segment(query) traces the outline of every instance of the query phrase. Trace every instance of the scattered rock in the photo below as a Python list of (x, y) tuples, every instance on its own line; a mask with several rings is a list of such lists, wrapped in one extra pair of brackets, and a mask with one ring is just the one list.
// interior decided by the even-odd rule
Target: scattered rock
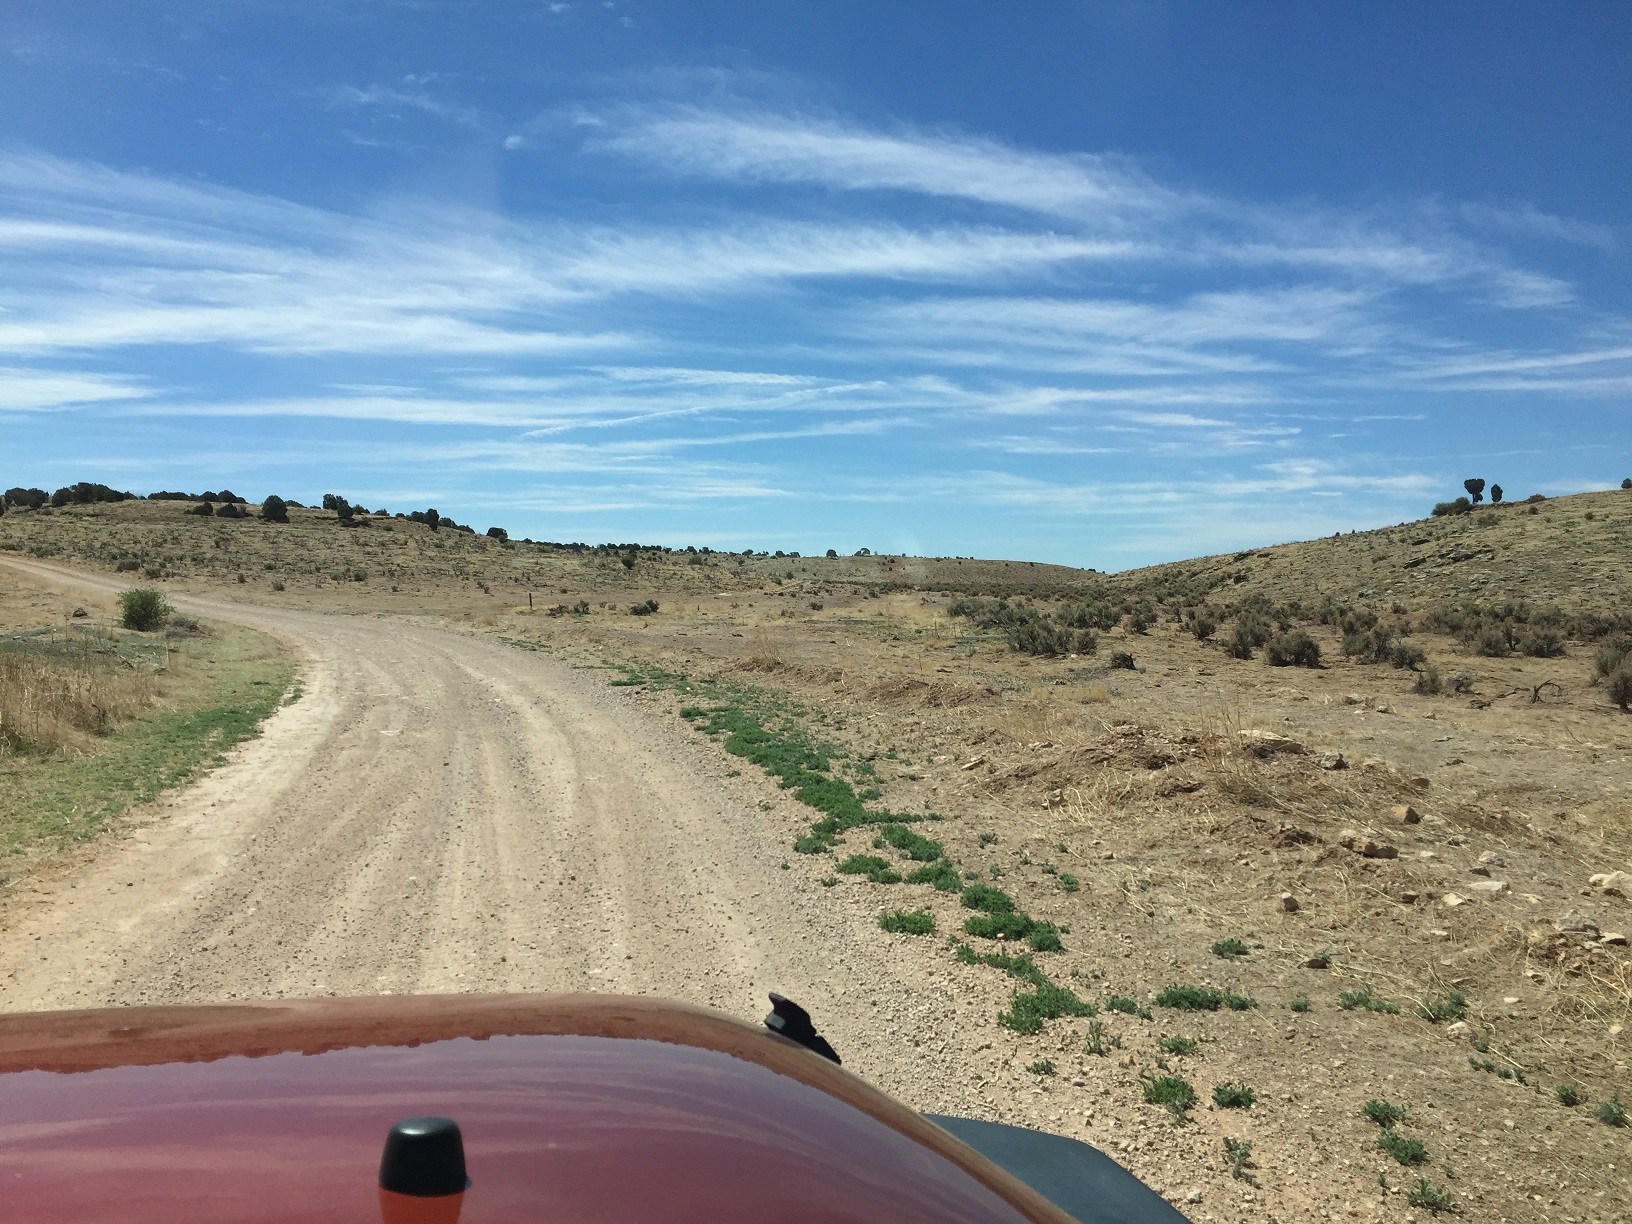
[(1421, 898), (1421, 894), (1414, 891), (1408, 891), (1400, 893), (1400, 899), (1404, 904), (1413, 905), (1417, 903)]
[(1393, 806), (1392, 810), (1395, 820), (1402, 824), (1415, 824), (1420, 823), (1422, 818), (1420, 814), (1413, 806), (1406, 804), (1398, 804)]
[(970, 771), (986, 763), (986, 757), (982, 756), (977, 756), (961, 765), (960, 769), (964, 771)]
[(1289, 892), (1283, 892), (1278, 899), (1281, 910), (1288, 913), (1293, 913), (1298, 912), (1301, 907), (1295, 896)]
[(1507, 881), (1491, 879), (1475, 881), (1470, 886), (1470, 891), (1484, 895), (1494, 896), (1508, 892), (1510, 887)]
[(1486, 877), (1490, 877), (1490, 868), (1482, 864), (1478, 864), (1470, 867), (1470, 873), (1479, 876)]
[(1441, 899), (1441, 904), (1446, 908), (1456, 908), (1468, 903), (1470, 899), (1455, 893), (1446, 893)]
[(1049, 792), (1045, 801), (1045, 809), (1053, 809), (1062, 806), (1064, 802), (1064, 791), (1061, 789), (1056, 789)]
[(1258, 757), (1265, 758), (1284, 753), (1289, 754), (1301, 754), (1305, 752), (1304, 746), (1288, 737), (1273, 732), (1251, 728), (1238, 731), (1238, 739), (1243, 749)]
[(1472, 1027), (1465, 1021), (1456, 1021), (1447, 1027), (1445, 1031), (1448, 1038), (1459, 1041), (1471, 1041), (1474, 1035)]
[(1301, 967), (1309, 969), (1327, 969), (1330, 964), (1329, 956), (1321, 954), (1310, 957), (1301, 963)]
[(1595, 938), (1599, 933), (1599, 928), (1596, 923), (1577, 912), (1572, 911), (1554, 920), (1553, 926), (1560, 934), (1587, 934)]
[(1632, 875), (1622, 871), (1594, 874), (1589, 880), (1589, 886), (1594, 890), (1608, 896), (1632, 897)]
[(1200, 1188), (1193, 1187), (1185, 1194), (1185, 1202), (1194, 1204), (1202, 1202), (1202, 1192)]
[(1368, 835), (1353, 829), (1346, 829), (1341, 832), (1338, 840), (1341, 845), (1368, 858), (1396, 858), (1398, 854), (1397, 848), (1390, 844), (1377, 841)]
[(86, 618), (89, 614), (87, 610), (83, 607), (75, 607), (71, 613), (71, 618), (75, 619)]
[(1333, 752), (1323, 754), (1317, 758), (1317, 764), (1320, 769), (1329, 771), (1344, 770), (1349, 768), (1349, 764), (1341, 752)]
[(1505, 858), (1498, 852), (1488, 850), (1481, 853), (1478, 857), (1479, 863), (1495, 867), (1503, 867), (1507, 865)]
[(1611, 932), (1602, 934), (1598, 942), (1603, 945), (1626, 946), (1628, 943), (1628, 938), (1624, 933), (1616, 932)]

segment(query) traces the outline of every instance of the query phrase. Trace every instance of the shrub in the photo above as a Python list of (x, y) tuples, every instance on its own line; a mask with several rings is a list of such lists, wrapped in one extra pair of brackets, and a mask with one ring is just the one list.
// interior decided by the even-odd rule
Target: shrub
[(1184, 985), (1174, 985), (1163, 989), (1156, 997), (1155, 1001), (1158, 1006), (1187, 1011), (1216, 1011), (1226, 1006), (1233, 1010), (1246, 1010), (1257, 1006), (1252, 998), (1208, 988)]
[(1418, 1015), (1432, 1023), (1436, 1023), (1446, 1020), (1456, 1021), (1463, 1019), (1466, 1013), (1466, 999), (1460, 992), (1453, 992), (1443, 1000), (1427, 1000), (1419, 1004)]
[(1404, 1108), (1379, 1100), (1373, 1099), (1367, 1101), (1362, 1108), (1363, 1115), (1369, 1120), (1383, 1128), (1390, 1128), (1405, 1118), (1406, 1112)]
[(841, 874), (865, 875), (872, 883), (899, 883), (902, 877), (890, 867), (887, 861), (877, 856), (865, 855), (851, 855), (837, 866), (836, 870)]
[(911, 860), (927, 863), (943, 858), (944, 849), (941, 843), (917, 834), (903, 824), (893, 823), (882, 826), (874, 843), (875, 848), (888, 845), (904, 853)]
[(933, 935), (936, 931), (936, 923), (933, 914), (927, 910), (908, 911), (897, 909), (881, 916), (878, 921), (880, 928), (887, 932), (911, 935)]
[(1028, 945), (1034, 952), (1057, 952), (1064, 949), (1057, 928), (1053, 923), (1044, 921), (1033, 921), (1025, 937)]
[(1412, 691), (1419, 695), (1430, 696), (1437, 695), (1442, 692), (1444, 686), (1441, 674), (1438, 668), (1431, 664), (1427, 664), (1422, 671), (1418, 673), (1414, 682)]
[(1015, 940), (1025, 938), (1031, 934), (1034, 921), (1024, 914), (1012, 913), (979, 914), (966, 920), (964, 927), (966, 933), (976, 937), (995, 939), (999, 938)]
[(1193, 1087), (1185, 1080), (1176, 1076), (1166, 1075), (1159, 1077), (1141, 1077), (1141, 1087), (1143, 1098), (1146, 1103), (1163, 1105), (1177, 1120), (1187, 1121), (1187, 1112), (1195, 1105), (1197, 1098)]
[(139, 631), (152, 631), (162, 626), (172, 614), (171, 606), (162, 592), (151, 588), (133, 588), (124, 592), (119, 598), (122, 624), (124, 628)]
[(1142, 1018), (1149, 1018), (1149, 1012), (1140, 1006), (1136, 1000), (1130, 996), (1119, 996), (1112, 996), (1106, 1001), (1105, 1008), (1107, 1012), (1138, 1016)]
[(1251, 950), (1245, 942), (1235, 937), (1213, 943), (1210, 950), (1216, 956), (1226, 959), (1234, 959), (1247, 956)]
[(1632, 663), (1632, 639), (1620, 638), (1600, 645), (1595, 652), (1594, 657), (1595, 679), (1606, 679)]
[(1555, 631), (1543, 628), (1532, 630), (1521, 638), (1519, 645), (1523, 654), (1530, 657), (1547, 658), (1561, 657), (1564, 653), (1563, 638)]
[(1199, 1040), (1192, 1038), (1175, 1035), (1170, 1036), (1164, 1035), (1159, 1040), (1158, 1044), (1164, 1052), (1179, 1055), (1193, 1055), (1199, 1048)]
[(1206, 605), (1200, 605), (1186, 610), (1183, 615), (1183, 625), (1199, 641), (1208, 640), (1217, 629), (1218, 619), (1214, 609)]
[(906, 882), (914, 884), (928, 884), (940, 891), (947, 892), (959, 891), (961, 881), (955, 868), (945, 860), (942, 860), (917, 868), (906, 876)]
[(1363, 1010), (1391, 1014), (1398, 1014), (1400, 1010), (1398, 1006), (1386, 1000), (1374, 997), (1369, 986), (1356, 991), (1339, 992), (1339, 1007), (1345, 1010)]
[(1051, 1059), (1041, 1059), (1031, 1063), (1027, 1069), (1030, 1073), (1040, 1076), (1054, 1076), (1057, 1070), (1056, 1065)]
[(1445, 1186), (1430, 1182), (1424, 1178), (1419, 1178), (1407, 1193), (1407, 1201), (1410, 1206), (1425, 1209), (1431, 1212), (1454, 1210), (1454, 1198)]
[(631, 605), (628, 614), (636, 616), (649, 616), (659, 611), (659, 603), (654, 599), (648, 599), (642, 603)]
[(1130, 632), (1143, 635), (1153, 626), (1157, 618), (1157, 611), (1153, 602), (1148, 599), (1140, 599), (1127, 614), (1127, 626)]
[(1253, 1186), (1258, 1187), (1258, 1179), (1247, 1170), (1256, 1167), (1251, 1160), (1252, 1143), (1248, 1140), (1225, 1137), (1223, 1141), (1224, 1154), (1233, 1178), (1244, 1181)]
[(1472, 502), (1466, 497), (1457, 497), (1454, 501), (1442, 502), (1436, 504), (1431, 512), (1434, 517), (1444, 517), (1468, 513), (1472, 507)]
[(1250, 1108), (1254, 1105), (1256, 1098), (1254, 1089), (1247, 1085), (1226, 1083), (1215, 1086), (1212, 1097), (1219, 1108)]
[(1559, 1084), (1554, 1091), (1554, 1095), (1561, 1106), (1572, 1107), (1580, 1103), (1582, 1098), (1577, 1087), (1569, 1084)]
[(1617, 1093), (1599, 1106), (1595, 1115), (1600, 1122), (1613, 1127), (1622, 1128), (1628, 1126), (1629, 1122), (1628, 1115)]
[(1632, 705), (1632, 667), (1625, 667), (1610, 678), (1607, 688), (1608, 698), (1624, 711)]
[(1013, 913), (1015, 906), (1012, 898), (1002, 890), (985, 884), (971, 884), (962, 891), (961, 904), (966, 908), (979, 910), (989, 914)]
[(1321, 651), (1319, 645), (1306, 633), (1301, 630), (1273, 637), (1266, 646), (1265, 661), (1272, 666), (1294, 666), (1319, 669), (1321, 665)]
[(270, 495), (262, 503), (260, 518), (268, 522), (283, 523), (288, 523), (288, 511), (287, 504), (280, 496)]
[(1419, 1140), (1404, 1135), (1390, 1126), (1380, 1132), (1377, 1139), (1377, 1147), (1392, 1157), (1400, 1164), (1406, 1166), (1414, 1166), (1426, 1163), (1428, 1156), (1425, 1145)]
[(1112, 652), (1109, 661), (1109, 668), (1116, 669), (1134, 670), (1136, 665), (1134, 658), (1131, 653), (1125, 650), (1118, 649)]
[(1033, 1034), (1040, 1031), (1045, 1021), (1063, 1016), (1086, 1016), (1094, 1014), (1092, 1005), (1081, 1000), (1071, 990), (1045, 981), (1027, 993), (1018, 991), (1012, 996), (1010, 1008), (997, 1016), (1000, 1025), (1022, 1035)]
[(1475, 505), (1482, 501), (1486, 482), (1479, 478), (1469, 478), (1462, 483)]

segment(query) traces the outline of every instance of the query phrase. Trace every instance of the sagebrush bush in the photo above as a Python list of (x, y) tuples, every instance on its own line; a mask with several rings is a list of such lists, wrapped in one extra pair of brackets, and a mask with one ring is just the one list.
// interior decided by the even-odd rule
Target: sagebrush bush
[(152, 631), (162, 626), (172, 614), (171, 606), (163, 593), (152, 588), (133, 588), (124, 592), (119, 598), (122, 626), (127, 629), (139, 631)]
[(1272, 666), (1293, 666), (1316, 669), (1321, 668), (1321, 651), (1319, 645), (1305, 632), (1299, 630), (1272, 637), (1265, 647), (1265, 661)]
[(1610, 700), (1624, 711), (1632, 705), (1632, 665), (1619, 671), (1608, 680), (1607, 692)]

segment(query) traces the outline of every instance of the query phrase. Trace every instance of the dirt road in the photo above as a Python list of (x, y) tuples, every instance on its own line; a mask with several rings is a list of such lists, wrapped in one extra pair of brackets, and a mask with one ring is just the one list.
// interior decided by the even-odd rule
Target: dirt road
[[(779, 866), (788, 854), (783, 820), (762, 811), (751, 789), (668, 720), (656, 718), (600, 674), (487, 640), (391, 621), (255, 608), (204, 599), (176, 598), (181, 609), (277, 634), (300, 651), (302, 693), (210, 778), (168, 797), (17, 916), (0, 941), (0, 1009), (19, 1010), (333, 994), (588, 990), (655, 994), (712, 1005), (748, 1019), (763, 1015), (770, 988), (808, 1003), (851, 1067), (922, 1108), (980, 1110), (913, 1038), (955, 1029), (948, 1001), (898, 976), (878, 935), (836, 915), (820, 893)], [(0, 561), (73, 590), (117, 591), (121, 584), (34, 562)]]

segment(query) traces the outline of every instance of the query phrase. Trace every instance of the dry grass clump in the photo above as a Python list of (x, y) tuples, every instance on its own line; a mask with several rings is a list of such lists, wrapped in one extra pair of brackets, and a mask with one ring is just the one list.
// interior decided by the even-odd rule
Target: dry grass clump
[(77, 751), (89, 737), (108, 734), (118, 723), (132, 717), (152, 704), (156, 694), (153, 676), (95, 659), (56, 659), (38, 653), (0, 648), (0, 754), (47, 755)]

